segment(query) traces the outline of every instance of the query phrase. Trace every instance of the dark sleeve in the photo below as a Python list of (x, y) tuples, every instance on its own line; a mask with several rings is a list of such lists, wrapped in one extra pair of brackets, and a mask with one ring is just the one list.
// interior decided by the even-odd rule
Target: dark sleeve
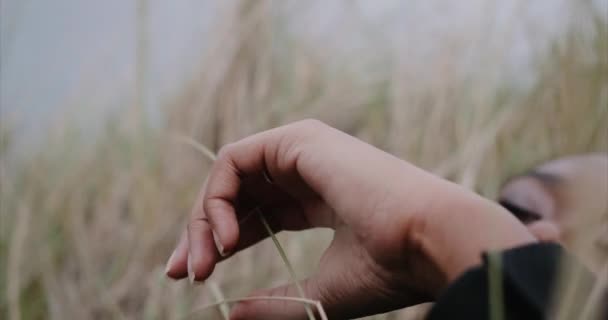
[[(559, 245), (547, 243), (539, 243), (515, 248), (500, 253), (499, 278), (502, 274), (502, 304), (504, 319), (547, 319), (547, 313), (555, 287), (561, 259), (568, 259), (570, 263), (576, 263), (573, 259), (565, 254)], [(488, 283), (489, 283), (489, 259), (487, 253), (483, 258), (483, 264), (466, 272), (449, 287), (439, 298), (431, 310), (427, 318), (431, 320), (456, 319), (490, 319)], [(584, 270), (581, 283), (584, 289), (590, 289), (593, 283), (593, 277), (588, 271)]]

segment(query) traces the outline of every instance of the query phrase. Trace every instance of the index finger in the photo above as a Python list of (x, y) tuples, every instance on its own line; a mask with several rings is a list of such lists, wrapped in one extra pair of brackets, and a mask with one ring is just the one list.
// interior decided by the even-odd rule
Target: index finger
[(239, 241), (239, 225), (235, 208), (238, 196), (243, 183), (243, 178), (264, 172), (271, 174), (277, 171), (284, 159), (284, 154), (280, 154), (284, 145), (282, 128), (277, 128), (254, 135), (234, 143), (224, 146), (219, 153), (216, 161), (211, 169), (208, 179), (207, 189), (203, 197), (203, 209), (217, 237), (218, 247), (223, 255), (229, 254), (235, 250)]

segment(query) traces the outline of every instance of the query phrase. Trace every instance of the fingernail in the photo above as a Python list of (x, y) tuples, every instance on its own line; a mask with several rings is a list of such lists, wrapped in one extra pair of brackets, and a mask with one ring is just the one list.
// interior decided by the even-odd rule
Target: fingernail
[(190, 256), (191, 255), (188, 255), (187, 264), (188, 277), (190, 284), (194, 284), (195, 279), (195, 275), (192, 266), (192, 262)]
[(212, 233), (215, 244), (221, 256), (224, 257), (227, 255), (222, 244), (221, 243), (218, 236), (214, 230), (212, 230)]
[(168, 273), (170, 269), (173, 264), (174, 256), (175, 258), (176, 251), (174, 250), (170, 256), (167, 262), (165, 270), (165, 274), (167, 274)]

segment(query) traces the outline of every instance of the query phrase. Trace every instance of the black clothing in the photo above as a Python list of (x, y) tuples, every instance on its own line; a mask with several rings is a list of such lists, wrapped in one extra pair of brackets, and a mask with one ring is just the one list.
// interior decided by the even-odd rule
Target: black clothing
[[(582, 270), (580, 285), (582, 295), (589, 293), (594, 283), (594, 277), (586, 270), (565, 253), (559, 245), (546, 243), (539, 243), (516, 248), (505, 251), (500, 254), (501, 262), (498, 266), (499, 278), (502, 273), (502, 319), (545, 319), (548, 315), (548, 310), (553, 300), (552, 294), (556, 288), (561, 259), (567, 259)], [(483, 264), (466, 272), (449, 287), (440, 297), (427, 316), (428, 320), (457, 319), (490, 319), (489, 280), (490, 260), (487, 253), (483, 258)], [(570, 310), (569, 314), (578, 314), (576, 310)], [(584, 307), (575, 304), (574, 309)]]

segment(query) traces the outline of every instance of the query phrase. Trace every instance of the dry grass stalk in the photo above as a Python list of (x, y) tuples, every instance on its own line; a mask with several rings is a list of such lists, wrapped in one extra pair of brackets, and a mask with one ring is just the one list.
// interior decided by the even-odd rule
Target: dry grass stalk
[[(463, 30), (454, 29), (438, 36), (449, 41), (430, 41), (425, 37), (422, 42), (437, 42), (439, 54), (417, 59), (417, 42), (390, 38), (371, 49), (384, 57), (381, 64), (368, 68), (366, 55), (356, 50), (354, 59), (337, 53), (332, 43), (342, 43), (327, 30), (329, 41), (307, 38), (293, 29), (293, 24), (324, 9), (325, 2), (238, 1), (226, 3), (224, 14), (206, 39), (212, 48), (193, 70), (178, 96), (163, 103), (162, 110), (169, 122), (144, 133), (124, 133), (123, 113), (109, 119), (97, 137), (89, 137), (71, 115), (89, 105), (90, 96), (81, 93), (82, 101), (72, 101), (42, 145), (25, 158), (11, 159), (21, 131), (4, 132), (12, 127), (2, 115), (0, 143), (0, 275), (0, 287), (12, 290), (0, 290), (0, 318), (10, 318), (9, 312), (19, 312), (22, 319), (63, 319), (140, 318), (143, 310), (152, 318), (180, 319), (211, 294), (206, 289), (158, 281), (158, 272), (182, 226), (209, 164), (166, 141), (167, 132), (184, 132), (213, 149), (250, 133), (306, 117), (316, 117), (429, 170), (442, 167), (441, 175), (463, 183), (488, 197), (493, 197), (504, 179), (550, 158), (573, 153), (608, 150), (608, 64), (606, 24), (597, 23), (598, 28), (565, 34), (547, 50), (536, 46), (538, 60), (530, 66), (537, 79), (524, 91), (500, 80), (510, 67), (500, 51), (513, 46), (508, 37), (482, 20)], [(253, 257), (271, 258), (276, 255), (268, 241), (226, 261), (213, 275), (228, 297), (278, 280), (271, 275), (283, 267), (278, 261), (266, 270), (254, 269)], [(279, 238), (299, 271), (311, 270), (331, 237), (318, 229), (295, 238), (283, 233)], [(16, 233), (23, 203), (36, 215), (27, 224), (28, 240), (20, 245)], [(26, 268), (14, 268), (15, 246), (24, 246), (19, 261), (31, 261)], [(372, 319), (412, 319), (412, 309)], [(462, 61), (473, 52), (474, 75), (463, 72)], [(84, 81), (73, 90), (92, 93), (95, 83)], [(519, 15), (508, 26), (526, 26)], [(583, 22), (596, 23), (583, 9)], [(567, 6), (581, 7), (587, 4), (573, 2)], [(361, 29), (356, 26), (347, 33), (357, 34)], [(487, 34), (480, 36), (468, 32), (480, 30)], [(15, 301), (11, 309), (5, 301)]]
[(24, 260), (23, 258), (24, 254), (27, 249), (25, 244), (29, 231), (30, 233), (29, 226), (31, 215), (31, 210), (23, 205), (19, 211), (15, 228), (11, 242), (11, 246), (9, 250), (8, 265), (8, 269), (6, 274), (7, 278), (7, 289), (9, 313), (11, 320), (17, 320), (21, 319), (21, 311), (20, 304), (22, 281), (24, 276), (22, 273)]
[(274, 301), (295, 302), (304, 304), (308, 306), (314, 306), (317, 310), (320, 316), (321, 320), (328, 320), (327, 316), (319, 301), (304, 298), (290, 297), (264, 296), (256, 296), (254, 297), (248, 297), (232, 299), (228, 299), (207, 305), (203, 307), (198, 308), (191, 313), (187, 316), (183, 318), (184, 320), (192, 318), (193, 316), (206, 310), (218, 307), (222, 305), (247, 301), (264, 301), (262, 300)]
[[(252, 213), (257, 213), (260, 220), (268, 234), (271, 238), (285, 266), (288, 271), (292, 281), (301, 298), (305, 299), (305, 293), (298, 280), (295, 271), (286, 254), (282, 246), (276, 236), (274, 232), (269, 225), (259, 207), (256, 207), (241, 220), (238, 222), (241, 224), (250, 217)], [(210, 149), (191, 138), (186, 137), (181, 140), (194, 147), (213, 162), (218, 158)], [(307, 315), (310, 320), (315, 320), (315, 316), (309, 306), (305, 305)], [(322, 309), (320, 302), (318, 306)], [(224, 309), (222, 309), (222, 313), (225, 313)], [(219, 288), (216, 288), (219, 293)]]

